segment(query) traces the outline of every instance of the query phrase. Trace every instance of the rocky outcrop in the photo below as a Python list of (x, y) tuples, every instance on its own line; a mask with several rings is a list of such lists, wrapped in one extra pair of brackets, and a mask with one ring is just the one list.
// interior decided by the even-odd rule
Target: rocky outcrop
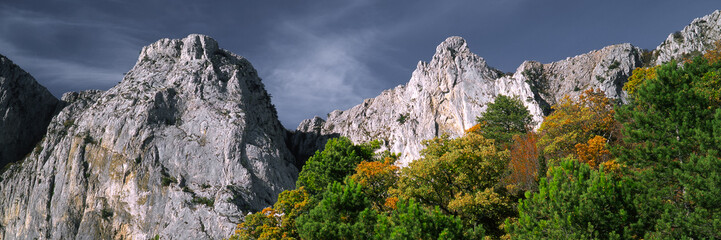
[(4, 56), (0, 55), (0, 170), (7, 164), (18, 161), (30, 152), (38, 141), (42, 138), (59, 102), (46, 88), (37, 83), (33, 77)]
[[(383, 92), (376, 98), (366, 99), (363, 103), (348, 110), (331, 112), (321, 129), (320, 135), (337, 134), (348, 137), (355, 142), (365, 142), (380, 138), (388, 149), (397, 153), (402, 153), (401, 166), (418, 157), (422, 146), (420, 141), (444, 134), (455, 136), (462, 134), (464, 130), (473, 126), (476, 118), (498, 94), (513, 95), (519, 96), (535, 116), (542, 116), (541, 110), (535, 100), (531, 87), (522, 79), (509, 76), (501, 77), (501, 72), (487, 66), (485, 60), (471, 52), (463, 38), (451, 36), (438, 46), (432, 60), (428, 63), (419, 61), (417, 68), (413, 73), (409, 83)], [(304, 132), (303, 123), (296, 132)]]
[(711, 48), (715, 42), (721, 40), (721, 11), (717, 10), (711, 14), (694, 20), (682, 30), (668, 35), (666, 40), (659, 45), (654, 52), (656, 58), (655, 63), (658, 65), (674, 59), (678, 60), (700, 54)]
[(0, 176), (0, 239), (146, 239), (158, 236), (162, 239), (219, 239), (228, 235), (249, 211), (257, 211), (272, 204), (280, 191), (294, 187), (297, 171), (294, 159), (285, 144), (285, 131), (277, 119), (275, 110), (256, 71), (246, 59), (219, 48), (213, 39), (200, 35), (191, 35), (183, 39), (163, 39), (144, 48), (134, 68), (128, 72), (121, 83), (107, 91), (91, 91), (64, 94), (63, 99), (68, 104), (49, 124), (47, 135), (21, 164), (16, 164)]
[(576, 97), (587, 89), (599, 89), (605, 92), (607, 97), (626, 101), (627, 94), (621, 89), (634, 69), (641, 66), (642, 49), (627, 43), (614, 45), (563, 60), (542, 65), (542, 69), (539, 68), (539, 64), (529, 64), (525, 63), (520, 66), (526, 68), (524, 76), (531, 79), (534, 88), (544, 101), (551, 105), (555, 104), (565, 96)]
[[(411, 161), (420, 157), (419, 152), (423, 147), (421, 141), (446, 134), (451, 137), (461, 136), (469, 128), (476, 124), (475, 120), (499, 94), (519, 97), (532, 115), (537, 127), (553, 105), (566, 95), (574, 97), (580, 94), (583, 90), (593, 88), (604, 90), (609, 97), (625, 100), (626, 95), (621, 89), (634, 68), (641, 65), (640, 57), (641, 50), (628, 44), (615, 45), (564, 60), (547, 64), (529, 61), (525, 62), (511, 75), (505, 75), (487, 65), (484, 59), (472, 53), (463, 38), (451, 36), (438, 46), (430, 63), (420, 62), (413, 73), (409, 83), (383, 92), (375, 98), (367, 99), (361, 104), (345, 111), (335, 111), (330, 113), (324, 124), (320, 119), (312, 121), (322, 125), (319, 135), (337, 134), (348, 137), (355, 142), (365, 142), (377, 139), (382, 140), (390, 151), (401, 154), (400, 165), (406, 165)], [(307, 132), (305, 125), (301, 124), (295, 133)], [(304, 139), (295, 142), (312, 142), (316, 139)]]

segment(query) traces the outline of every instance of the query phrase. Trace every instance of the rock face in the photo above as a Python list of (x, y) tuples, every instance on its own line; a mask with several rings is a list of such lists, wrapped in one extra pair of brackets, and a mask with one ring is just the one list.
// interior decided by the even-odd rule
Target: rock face
[(33, 149), (34, 145), (42, 138), (59, 102), (46, 88), (37, 83), (33, 77), (4, 56), (0, 55), (0, 170), (7, 164), (20, 160)]
[(526, 62), (518, 69), (525, 68), (523, 76), (531, 80), (534, 89), (538, 89), (537, 94), (550, 105), (554, 105), (566, 95), (576, 97), (587, 89), (599, 89), (605, 92), (607, 97), (626, 101), (627, 94), (621, 89), (634, 69), (642, 65), (641, 57), (643, 53), (641, 49), (627, 43), (609, 46), (599, 50), (543, 65), (537, 63), (533, 64)]
[(721, 11), (717, 10), (711, 14), (694, 20), (681, 31), (670, 34), (665, 41), (660, 44), (656, 49), (654, 53), (657, 57), (654, 63), (659, 64), (675, 59), (679, 60), (687, 56), (692, 56), (703, 52), (712, 47), (715, 42), (721, 40)]
[[(377, 139), (384, 140), (386, 148), (393, 152), (402, 154), (399, 164), (404, 165), (419, 157), (419, 151), (423, 148), (421, 141), (445, 134), (454, 137), (462, 136), (465, 130), (476, 124), (475, 120), (499, 94), (517, 96), (529, 110), (538, 126), (544, 117), (550, 110), (550, 106), (566, 95), (577, 96), (583, 90), (591, 88), (599, 88), (607, 92), (609, 97), (624, 99), (625, 95), (621, 90), (622, 85), (630, 74), (633, 68), (639, 65), (640, 49), (627, 44), (616, 45), (557, 62), (546, 64), (529, 61), (523, 63), (514, 74), (506, 76), (499, 71), (488, 66), (484, 59), (472, 53), (463, 38), (451, 36), (438, 46), (430, 63), (420, 62), (413, 73), (409, 83), (383, 92), (375, 98), (367, 99), (361, 104), (345, 111), (335, 111), (330, 113), (324, 124), (321, 119), (311, 121), (321, 126), (319, 136), (337, 134), (348, 137), (355, 142), (365, 142)], [(295, 132), (308, 132), (305, 120)], [(303, 142), (313, 142), (311, 138)]]
[(21, 164), (16, 164), (0, 176), (0, 239), (111, 239), (148, 239), (157, 235), (162, 239), (219, 239), (227, 236), (249, 211), (257, 211), (273, 203), (278, 193), (285, 189), (293, 188), (298, 171), (293, 157), (285, 144), (285, 131), (277, 119), (276, 112), (254, 68), (246, 59), (219, 48), (213, 39), (200, 35), (191, 35), (181, 40), (163, 39), (144, 48), (135, 66), (118, 85), (107, 91), (91, 91), (64, 94), (63, 99), (68, 104), (49, 124), (47, 136)]

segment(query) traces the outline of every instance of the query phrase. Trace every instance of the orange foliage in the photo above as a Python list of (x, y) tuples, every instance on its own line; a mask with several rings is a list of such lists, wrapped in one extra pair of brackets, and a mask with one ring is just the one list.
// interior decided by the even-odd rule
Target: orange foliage
[(476, 124), (470, 128), (466, 130), (465, 129), (465, 133), (478, 132), (480, 131), (482, 127), (482, 123), (477, 123), (479, 124)]
[(595, 168), (601, 163), (607, 161), (610, 156), (610, 151), (606, 147), (607, 139), (603, 137), (596, 135), (585, 143), (580, 143), (575, 145), (576, 150), (578, 157), (578, 161), (586, 163), (591, 167)]
[(509, 148), (510, 152), (510, 157), (509, 166), (510, 174), (505, 178), (505, 182), (515, 190), (527, 191), (535, 188), (537, 177), (538, 179), (539, 164), (538, 160), (539, 154), (539, 150), (537, 146), (538, 136), (535, 132), (530, 132), (523, 135), (515, 135), (513, 138), (513, 142)]
[(714, 43), (712, 48), (706, 51), (703, 56), (705, 58), (709, 61), (709, 64), (712, 64), (720, 60), (721, 60), (721, 40), (719, 40)]
[[(399, 167), (394, 165), (395, 159), (394, 157), (385, 157), (384, 161), (364, 161), (357, 165), (355, 174), (350, 178), (363, 187), (363, 190), (373, 203), (375, 208), (381, 210), (387, 209), (386, 205), (390, 196), (388, 189), (395, 185), (398, 179), (398, 173)], [(392, 207), (396, 207), (394, 203)]]
[(395, 210), (397, 206), (398, 198), (398, 197), (393, 196), (395, 197), (390, 197), (386, 198), (384, 205), (387, 208), (385, 209), (390, 209)]

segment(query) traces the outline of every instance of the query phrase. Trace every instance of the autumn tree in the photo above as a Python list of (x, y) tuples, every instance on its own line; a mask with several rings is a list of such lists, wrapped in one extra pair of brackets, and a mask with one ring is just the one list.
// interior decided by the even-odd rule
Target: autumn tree
[(624, 84), (623, 89), (625, 91), (632, 97), (634, 96), (639, 85), (647, 79), (651, 79), (656, 77), (656, 69), (659, 67), (655, 66), (653, 67), (637, 68), (633, 70), (632, 74), (629, 78), (627, 82)]
[(590, 166), (595, 168), (601, 163), (608, 161), (610, 158), (611, 153), (607, 147), (607, 139), (601, 136), (596, 135), (587, 141), (587, 143), (580, 143), (575, 145), (577, 155), (580, 162), (586, 163)]
[(356, 169), (356, 173), (349, 178), (363, 187), (363, 191), (370, 201), (375, 209), (381, 211), (390, 210), (395, 208), (397, 198), (389, 194), (389, 190), (396, 185), (399, 175), (398, 176), (399, 167), (394, 164), (398, 157), (399, 156), (387, 153), (385, 157), (378, 161), (364, 161), (357, 165)]
[(428, 141), (424, 141), (425, 149), (421, 151), (422, 158), (410, 163), (409, 167), (402, 169), (398, 185), (399, 195), (405, 199), (412, 199), (427, 207), (433, 208), (437, 206), (443, 213), (461, 217), (468, 228), (481, 226), (489, 233), (496, 236), (502, 234), (498, 226), (507, 217), (513, 214), (513, 205), (504, 187), (500, 182), (505, 175), (509, 159), (508, 151), (499, 151), (492, 140), (475, 133), (469, 133), (462, 137), (453, 139), (447, 137), (435, 138)]
[(477, 119), (479, 131), (486, 139), (493, 139), (504, 144), (509, 143), (514, 135), (525, 133), (532, 129), (532, 117), (527, 109), (518, 97), (511, 97), (503, 95), (498, 95), (493, 102), (489, 104), (485, 112)]
[(541, 136), (539, 140), (539, 146), (543, 155), (547, 159), (558, 159), (570, 155), (576, 157), (577, 152), (576, 147), (577, 144), (587, 144), (589, 140), (597, 136), (603, 137), (608, 142), (614, 141), (618, 138), (620, 127), (614, 118), (615, 112), (613, 103), (605, 95), (603, 91), (590, 89), (585, 91), (575, 100), (567, 96), (562, 99), (557, 105), (553, 106), (554, 112), (545, 118), (539, 130)]
[(247, 215), (244, 222), (238, 224), (234, 235), (230, 237), (231, 240), (254, 239), (300, 239), (296, 227), (296, 219), (301, 215), (308, 211), (311, 206), (310, 194), (301, 187), (294, 190), (288, 190), (284, 191), (279, 195), (278, 199), (272, 208), (266, 208), (259, 212)]
[(509, 149), (509, 157), (510, 157), (508, 166), (509, 172), (502, 182), (508, 184), (507, 188), (516, 195), (516, 194), (531, 190), (535, 190), (539, 176), (544, 176), (546, 172), (541, 172), (542, 167), (539, 161), (539, 149), (537, 146), (538, 136), (539, 135), (532, 131), (524, 134), (515, 135)]

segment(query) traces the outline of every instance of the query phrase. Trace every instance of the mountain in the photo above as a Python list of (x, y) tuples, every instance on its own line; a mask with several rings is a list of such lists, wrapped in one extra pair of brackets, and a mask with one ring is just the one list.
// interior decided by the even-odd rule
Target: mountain
[(440, 44), (430, 62), (419, 62), (408, 83), (383, 92), (375, 98), (365, 99), (362, 103), (347, 110), (330, 112), (325, 120), (318, 117), (303, 121), (291, 135), (291, 145), (300, 147), (294, 151), (299, 159), (303, 159), (322, 145), (329, 136), (345, 136), (357, 143), (379, 139), (383, 141), (385, 149), (402, 154), (398, 164), (405, 165), (421, 156), (419, 152), (423, 147), (420, 141), (443, 135), (458, 137), (475, 124), (475, 120), (499, 94), (518, 96), (529, 110), (538, 128), (544, 116), (550, 113), (551, 107), (565, 96), (576, 97), (585, 90), (593, 88), (603, 90), (608, 97), (626, 103), (627, 94), (621, 89), (635, 68), (682, 58), (705, 51), (721, 38), (721, 11), (716, 11), (709, 15), (695, 20), (682, 31), (673, 34), (653, 51), (646, 51), (627, 43), (614, 45), (562, 60), (545, 64), (533, 61), (527, 61), (521, 64), (514, 73), (508, 75), (488, 66), (485, 60), (471, 52), (465, 40), (459, 37), (450, 37)]
[(204, 35), (191, 35), (183, 39), (163, 39), (143, 48), (136, 64), (118, 85), (106, 91), (91, 91), (64, 93), (62, 100), (66, 106), (50, 120), (46, 136), (22, 162), (11, 166), (0, 177), (0, 239), (73, 239), (148, 239), (157, 235), (162, 239), (219, 239), (228, 235), (247, 213), (272, 204), (280, 191), (294, 187), (298, 171), (295, 160), (285, 144), (285, 130), (277, 119), (277, 113), (255, 69), (246, 59), (219, 48), (216, 41)]
[(657, 47), (653, 53), (657, 65), (674, 59), (678, 60), (684, 57), (696, 55), (712, 47), (715, 42), (721, 39), (721, 11), (716, 9), (712, 14), (699, 18), (694, 19), (691, 23), (682, 30), (671, 34)]
[(44, 87), (39, 84), (33, 77), (4, 56), (0, 55), (0, 147), (0, 168), (10, 163), (20, 160), (32, 150), (35, 145), (44, 135), (48, 125), (60, 102)]

